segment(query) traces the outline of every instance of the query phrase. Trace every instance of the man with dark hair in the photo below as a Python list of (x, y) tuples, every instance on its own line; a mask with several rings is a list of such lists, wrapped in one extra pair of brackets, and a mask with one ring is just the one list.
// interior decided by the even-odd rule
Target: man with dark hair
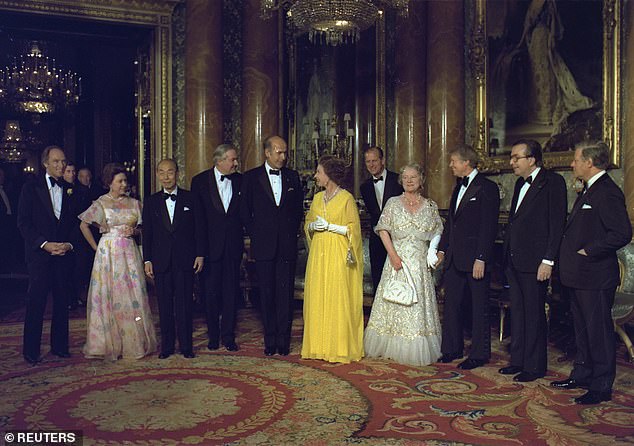
[(529, 382), (545, 376), (547, 367), (547, 326), (545, 308), (547, 288), (558, 253), (567, 212), (567, 192), (563, 177), (542, 167), (542, 148), (536, 140), (522, 139), (513, 144), (509, 163), (517, 177), (507, 225), (503, 250), (503, 260), (508, 281), (512, 315), (511, 358), (510, 365), (499, 369), (500, 374), (515, 374), (514, 380), (518, 382)]
[(264, 141), (264, 151), (266, 159), (263, 165), (247, 171), (244, 175), (241, 208), (242, 221), (251, 240), (250, 253), (255, 262), (259, 285), (261, 309), (264, 328), (264, 353), (268, 356), (275, 354), (288, 355), (290, 350), (290, 342), (295, 269), (297, 257), (298, 231), (303, 217), (303, 191), (298, 172), (285, 167), (288, 150), (285, 140), (278, 136), (271, 136)]
[(569, 289), (572, 297), (571, 307), (573, 315), (577, 355), (569, 379), (551, 382), (551, 386), (564, 389), (587, 388), (587, 393), (574, 399), (576, 403), (584, 405), (609, 401), (616, 372), (616, 359), (613, 323), (611, 313), (616, 289), (620, 282), (620, 275), (616, 251), (629, 243), (632, 237), (632, 230), (625, 203), (624, 194), (605, 171), (609, 166), (609, 149), (604, 142), (578, 144), (571, 165), (574, 175), (585, 182), (585, 188), (579, 195), (569, 215), (564, 231), (560, 252), (560, 276), (562, 284)]
[(213, 167), (195, 176), (192, 180), (192, 191), (197, 194), (203, 206), (206, 219), (208, 244), (205, 277), (206, 311), (208, 331), (208, 350), (218, 350), (221, 340), (227, 351), (238, 351), (239, 347), (235, 340), (235, 332), (238, 296), (239, 270), (244, 248), (243, 241), (243, 231), (240, 214), (240, 192), (242, 176), (238, 171), (238, 155), (235, 148), (228, 144), (220, 144), (213, 153)]
[(41, 160), (46, 172), (44, 176), (24, 185), (21, 194), (18, 211), (18, 227), (25, 241), (25, 254), (29, 276), (29, 282), (23, 339), (23, 356), (27, 362), (34, 365), (40, 361), (40, 345), (45, 307), (48, 293), (52, 291), (53, 301), (51, 331), (51, 353), (62, 358), (70, 357), (69, 348), (69, 322), (65, 282), (69, 269), (67, 253), (72, 250), (71, 233), (76, 224), (78, 214), (73, 205), (72, 194), (68, 193), (68, 184), (62, 179), (67, 160), (62, 149), (56, 146), (49, 146), (44, 149)]
[(450, 152), (450, 168), (458, 180), (451, 199), (449, 213), (438, 248), (438, 264), (445, 262), (444, 280), (446, 295), (442, 328), (441, 363), (448, 363), (463, 356), (463, 329), (461, 319), (465, 294), (470, 294), (472, 305), (472, 341), (469, 357), (457, 366), (462, 369), (469, 370), (485, 365), (490, 359), (490, 329), (488, 317), (488, 291), (490, 280), (490, 265), (496, 233), (500, 200), (498, 187), (495, 183), (485, 178), (476, 168), (477, 153), (467, 145), (458, 147)]
[[(371, 177), (361, 184), (360, 191), (367, 210), (370, 215), (372, 229), (376, 226), (380, 217), (383, 207), (389, 198), (399, 195), (403, 192), (403, 188), (398, 182), (398, 174), (386, 169), (383, 150), (379, 147), (375, 146), (367, 148), (364, 152), (364, 158), (366, 167)], [(380, 281), (383, 268), (387, 255), (385, 248), (379, 236), (372, 230), (369, 237), (369, 247), (371, 274), (375, 292)]]
[(177, 186), (178, 170), (176, 162), (170, 159), (164, 159), (157, 165), (157, 178), (162, 186), (161, 190), (147, 198), (143, 211), (143, 251), (145, 263), (144, 267), (146, 275), (155, 280), (158, 305), (161, 336), (161, 347), (159, 358), (164, 359), (174, 353), (176, 337), (178, 336), (179, 349), (185, 358), (191, 358), (195, 356), (192, 343), (193, 305), (193, 289), (194, 275), (201, 272), (204, 264), (205, 242), (205, 228), (203, 210), (198, 196)]

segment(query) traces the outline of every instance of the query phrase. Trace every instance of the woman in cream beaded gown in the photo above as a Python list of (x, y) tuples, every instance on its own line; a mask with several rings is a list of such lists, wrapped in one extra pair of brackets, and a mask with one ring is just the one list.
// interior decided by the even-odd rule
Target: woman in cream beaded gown
[[(434, 284), (430, 269), (436, 262), (436, 250), (443, 228), (436, 203), (420, 194), (424, 178), (421, 167), (416, 164), (410, 164), (401, 169), (399, 180), (404, 188), (404, 194), (389, 199), (375, 229), (385, 245), (388, 255), (377, 290), (365, 334), (364, 344), (366, 356), (388, 358), (403, 364), (422, 366), (435, 362), (441, 355), (441, 331)], [(408, 305), (393, 302), (393, 296), (388, 295), (395, 289), (392, 285), (396, 272), (404, 268), (409, 271), (410, 277), (418, 302)]]
[[(305, 230), (309, 245), (304, 294), (304, 329), (301, 355), (302, 359), (321, 359), (330, 362), (348, 363), (363, 358), (363, 295), (362, 291), (363, 267), (360, 220), (354, 197), (340, 186), (345, 176), (345, 165), (343, 161), (331, 156), (323, 156), (319, 161), (315, 178), (317, 184), (325, 189), (315, 195), (306, 218)], [(353, 253), (355, 260), (353, 264), (347, 263), (348, 249)]]
[[(157, 347), (156, 335), (149, 306), (142, 258), (133, 236), (138, 233), (137, 226), (141, 224), (141, 210), (139, 201), (126, 196), (127, 182), (125, 169), (122, 165), (111, 163), (104, 167), (103, 179), (110, 189), (108, 193), (100, 197), (83, 213), (78, 216), (81, 220), (80, 229), (91, 247), (96, 251), (88, 294), (87, 311), (87, 339), (83, 350), (86, 357), (116, 360), (121, 357), (126, 358), (141, 358), (155, 351)], [(97, 246), (89, 227), (92, 224), (98, 226), (102, 236)]]

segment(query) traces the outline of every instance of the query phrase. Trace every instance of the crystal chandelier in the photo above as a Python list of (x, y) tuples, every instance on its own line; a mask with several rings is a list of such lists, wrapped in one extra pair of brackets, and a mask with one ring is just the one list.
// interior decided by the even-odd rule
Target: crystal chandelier
[(81, 92), (81, 78), (75, 73), (69, 70), (64, 70), (56, 65), (55, 59), (44, 56), (37, 42), (33, 42), (28, 53), (14, 58), (13, 63), (0, 71), (0, 102), (12, 105), (18, 112), (41, 113), (54, 113), (57, 106), (62, 107), (78, 103)]
[(400, 15), (407, 15), (409, 0), (261, 0), (261, 18), (269, 18), (272, 12), (281, 8), (287, 10), (286, 15), (290, 26), (302, 34), (307, 32), (311, 43), (323, 43), (335, 46), (344, 43), (353, 43), (359, 40), (361, 31), (371, 27), (382, 12), (380, 7), (390, 7), (396, 9)]
[(3, 138), (0, 141), (0, 158), (10, 163), (16, 163), (20, 162), (26, 158), (27, 154), (25, 151), (25, 145), (20, 128), (19, 121), (7, 120)]

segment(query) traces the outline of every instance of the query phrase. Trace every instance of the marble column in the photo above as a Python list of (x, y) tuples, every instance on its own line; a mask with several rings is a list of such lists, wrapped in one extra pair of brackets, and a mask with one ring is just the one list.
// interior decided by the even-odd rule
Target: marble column
[(395, 82), (395, 149), (393, 167), (397, 170), (407, 163), (415, 162), (419, 163), (426, 169), (426, 72), (426, 47), (425, 16), (426, 2), (419, 0), (410, 1), (408, 18), (398, 18), (396, 27)]
[(464, 144), (465, 115), (464, 48), (464, 1), (427, 1), (427, 61), (427, 97), (426, 108), (429, 140), (427, 142), (427, 170), (426, 193), (437, 202), (440, 208), (448, 208), (454, 183), (448, 166), (449, 160), (448, 151), (458, 144)]
[(223, 142), (223, 68), (222, 1), (188, 0), (186, 7), (185, 102), (185, 133), (186, 185), (198, 173), (210, 167), (212, 163), (212, 153), (215, 147)]
[[(624, 191), (628, 213), (629, 213), (630, 221), (634, 221), (634, 126), (630, 125), (623, 125), (622, 130), (623, 134), (621, 152), (622, 150), (622, 160), (624, 180)], [(634, 95), (627, 92), (634, 92), (634, 66), (632, 56), (634, 56), (634, 35), (631, 33), (624, 34), (626, 39), (624, 43), (625, 49), (625, 58), (629, 63), (624, 64), (624, 73), (623, 106), (622, 110), (624, 123), (629, 122), (629, 118), (634, 116)], [(623, 13), (623, 25), (626, 30), (631, 30), (634, 25), (634, 5), (630, 2), (626, 2)]]
[(260, 0), (244, 0), (243, 23), (243, 38), (242, 111), (241, 121), (242, 127), (241, 154), (241, 167), (243, 172), (264, 162), (263, 141), (269, 136), (278, 134), (281, 127), (279, 120), (279, 72), (280, 66), (278, 46), (278, 15), (266, 20), (260, 19)]

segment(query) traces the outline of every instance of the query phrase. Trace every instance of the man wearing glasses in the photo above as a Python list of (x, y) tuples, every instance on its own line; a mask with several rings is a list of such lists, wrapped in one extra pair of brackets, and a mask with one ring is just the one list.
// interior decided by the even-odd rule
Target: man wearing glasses
[(547, 328), (545, 305), (548, 284), (557, 257), (566, 219), (567, 204), (566, 185), (562, 176), (542, 167), (542, 149), (538, 141), (523, 138), (512, 145), (510, 164), (517, 178), (509, 214), (509, 221), (505, 234), (503, 257), (509, 288), (512, 315), (511, 342), (511, 360), (509, 365), (500, 369), (499, 373), (507, 375), (514, 374), (515, 382), (531, 382), (546, 375), (547, 364)]

